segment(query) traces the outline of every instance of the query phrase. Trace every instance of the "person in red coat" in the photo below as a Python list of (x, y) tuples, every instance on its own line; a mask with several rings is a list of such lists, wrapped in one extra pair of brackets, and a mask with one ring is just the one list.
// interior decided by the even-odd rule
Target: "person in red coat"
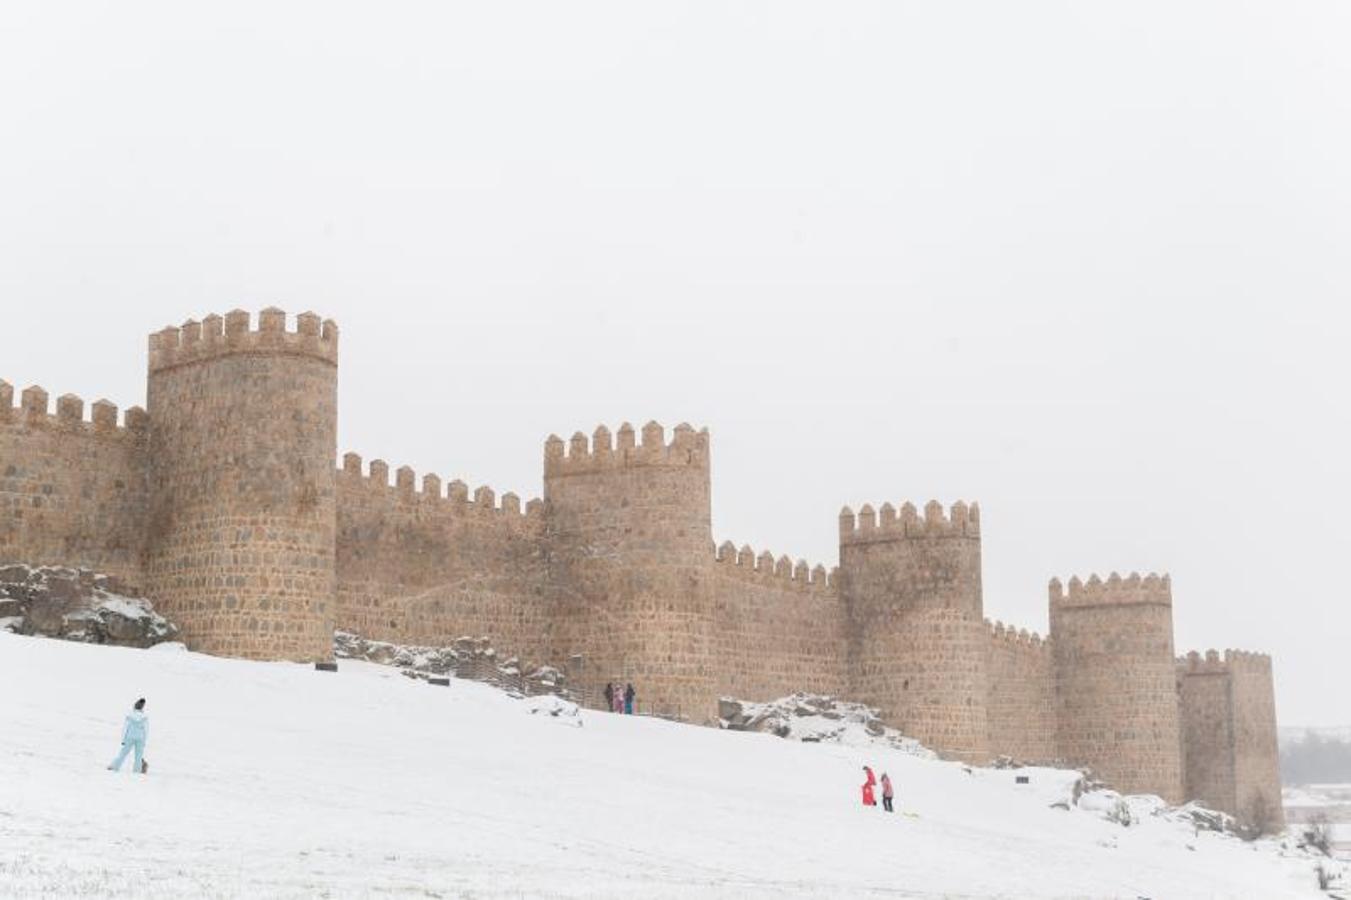
[(874, 787), (877, 782), (873, 772), (870, 767), (864, 766), (863, 768), (866, 774), (866, 780), (862, 787), (862, 800), (864, 806), (876, 807), (876, 801), (874, 793)]

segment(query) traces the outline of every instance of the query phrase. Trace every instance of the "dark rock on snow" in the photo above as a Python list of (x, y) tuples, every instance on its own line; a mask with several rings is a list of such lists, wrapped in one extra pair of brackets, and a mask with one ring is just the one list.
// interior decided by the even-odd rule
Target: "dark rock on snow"
[(177, 627), (154, 611), (150, 602), (136, 595), (136, 591), (113, 578), (86, 570), (61, 567), (34, 567), (13, 564), (0, 567), (0, 629), (20, 634), (44, 636), (84, 642), (144, 648), (177, 638)]

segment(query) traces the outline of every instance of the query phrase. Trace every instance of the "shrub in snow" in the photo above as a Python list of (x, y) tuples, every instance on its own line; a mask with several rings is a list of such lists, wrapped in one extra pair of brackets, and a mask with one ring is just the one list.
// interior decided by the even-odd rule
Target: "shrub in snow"
[(1332, 828), (1326, 816), (1319, 813), (1301, 828), (1299, 847), (1314, 850), (1325, 856), (1332, 856)]
[(1344, 896), (1340, 889), (1346, 880), (1346, 872), (1345, 867), (1336, 862), (1324, 859), (1317, 862), (1315, 866), (1316, 881), (1319, 889), (1330, 892), (1334, 889), (1338, 889), (1339, 893), (1331, 896), (1337, 897)]

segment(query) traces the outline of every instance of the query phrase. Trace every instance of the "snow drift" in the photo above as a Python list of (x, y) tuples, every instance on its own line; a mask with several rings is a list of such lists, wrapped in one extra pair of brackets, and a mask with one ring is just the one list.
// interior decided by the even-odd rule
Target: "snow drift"
[[(798, 741), (587, 711), (556, 697), (512, 697), (492, 686), (453, 678), (449, 689), (402, 676), (397, 668), (345, 661), (336, 674), (298, 665), (208, 658), (168, 645), (145, 651), (0, 634), (0, 683), (7, 685), (0, 730), (0, 895), (183, 897), (443, 896), (502, 897), (1317, 897), (1313, 857), (1270, 840), (1249, 844), (1143, 808), (1130, 828), (1112, 823), (1101, 810), (1061, 804), (1079, 774), (1048, 769), (971, 769), (887, 746)], [(148, 697), (150, 777), (108, 773), (124, 712), (138, 696)], [(896, 816), (859, 805), (862, 765), (891, 773), (898, 794)]]

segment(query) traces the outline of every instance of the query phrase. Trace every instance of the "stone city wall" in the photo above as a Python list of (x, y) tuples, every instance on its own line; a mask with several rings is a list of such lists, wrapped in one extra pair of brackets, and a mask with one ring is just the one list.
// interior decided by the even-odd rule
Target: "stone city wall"
[(928, 503), (921, 518), (913, 505), (905, 503), (898, 514), (889, 502), (880, 508), (880, 515), (866, 504), (856, 517), (847, 507), (840, 516), (840, 587), (848, 612), (847, 650), (851, 658), (851, 696), (879, 709), (885, 721), (946, 756), (978, 762), (989, 760), (986, 665), (988, 636), (982, 614), (979, 507), (957, 502), (948, 514), (938, 502)]
[(1176, 661), (1181, 708), (1186, 796), (1210, 807), (1231, 812), (1244, 822), (1270, 831), (1283, 825), (1271, 661), (1267, 655), (1228, 650), (1222, 654), (1212, 649), (1203, 655), (1195, 651)]
[(1233, 730), (1232, 684), (1228, 667), (1215, 651), (1209, 651), (1204, 658), (1194, 652), (1177, 661), (1185, 795), (1212, 809), (1233, 811), (1236, 807)]
[(544, 467), (552, 595), (555, 599), (554, 650), (562, 658), (582, 657), (585, 669), (569, 676), (593, 697), (608, 680), (641, 685), (640, 708), (702, 724), (716, 718), (718, 694), (714, 653), (714, 583), (711, 528), (708, 433), (683, 424), (676, 427), (668, 444), (663, 426), (650, 421), (638, 435), (627, 422), (614, 434), (601, 425), (589, 439), (579, 431), (566, 445), (558, 436), (546, 441)]
[(822, 565), (810, 569), (805, 561), (792, 562), (786, 555), (776, 559), (767, 550), (757, 556), (748, 545), (738, 551), (729, 540), (718, 548), (714, 578), (714, 644), (720, 693), (740, 699), (763, 702), (801, 691), (842, 697), (848, 693), (843, 604), (833, 580)]
[(146, 482), (147, 416), (138, 406), (127, 410), (120, 425), (117, 407), (103, 399), (93, 404), (89, 421), (84, 418), (84, 400), (68, 394), (57, 399), (55, 415), (51, 412), (48, 393), (38, 386), (24, 389), (17, 409), (12, 386), (0, 380), (0, 562), (66, 566), (109, 574), (132, 586), (143, 586), (142, 560), (148, 499)]
[(436, 475), (425, 475), (419, 490), (413, 469), (401, 467), (390, 485), (388, 464), (376, 459), (363, 474), (361, 457), (348, 452), (337, 475), (337, 563), (338, 628), (372, 640), (441, 646), (462, 636), (487, 636), (502, 650), (541, 662), (548, 654), (549, 626), (543, 503), (531, 499), (523, 508), (517, 495), (505, 492), (499, 501), (491, 487), (478, 487), (470, 498), (467, 486), (457, 479), (446, 484)]
[(143, 589), (194, 649), (224, 655), (304, 661), (331, 658), (334, 626), (372, 640), (443, 646), (463, 636), (488, 637), (501, 651), (568, 670), (569, 686), (593, 703), (606, 681), (635, 683), (640, 710), (704, 723), (716, 717), (719, 695), (762, 701), (800, 691), (837, 695), (878, 707), (887, 722), (947, 756), (982, 762), (1000, 755), (1085, 766), (1123, 792), (1154, 792), (1173, 802), (1190, 796), (1253, 820), (1280, 815), (1270, 658), (1237, 652), (1174, 660), (1170, 582), (1156, 576), (1051, 583), (1048, 639), (983, 621), (980, 509), (964, 504), (845, 509), (840, 518), (840, 568), (832, 571), (726, 543), (712, 552), (709, 433), (680, 424), (669, 436), (659, 423), (545, 441), (542, 499), (523, 504), (516, 496), (415, 475), (348, 454), (336, 472), (337, 325), (303, 312), (290, 331), (284, 311), (207, 316), (150, 336), (147, 411), (94, 403), (86, 422), (83, 401), (28, 388), (15, 408), (13, 387), (0, 381), (0, 562), (77, 567), (102, 572)]
[(1278, 828), (1284, 823), (1279, 766), (1279, 754), (1271, 660), (1268, 655), (1227, 649), (1224, 659), (1231, 671), (1235, 785), (1235, 814), (1241, 819), (1268, 829)]
[(1181, 740), (1173, 642), (1171, 588), (1169, 577), (1131, 575), (1124, 579), (1114, 573), (1104, 582), (1095, 575), (1085, 583), (1074, 577), (1065, 590), (1057, 579), (1050, 584), (1050, 622), (1058, 702), (1059, 749), (1062, 757), (1071, 764), (1091, 767), (1099, 777), (1124, 793), (1153, 793), (1172, 803), (1182, 801)]
[(1052, 763), (1058, 759), (1057, 732), (1052, 652), (1050, 643), (1034, 633), (1005, 626), (1000, 621), (992, 624), (986, 621), (990, 639), (987, 645), (986, 677), (988, 689), (986, 702), (991, 752), (996, 755), (1007, 756), (1024, 763)]
[(236, 311), (151, 335), (148, 385), (150, 510), (146, 570), (147, 591), (158, 609), (176, 623), (191, 648), (214, 654), (264, 659), (321, 660), (332, 659), (334, 581), (337, 327), (308, 312), (297, 317), (295, 331), (287, 331), (285, 312), (270, 308), (260, 313), (254, 330), (248, 312)]

